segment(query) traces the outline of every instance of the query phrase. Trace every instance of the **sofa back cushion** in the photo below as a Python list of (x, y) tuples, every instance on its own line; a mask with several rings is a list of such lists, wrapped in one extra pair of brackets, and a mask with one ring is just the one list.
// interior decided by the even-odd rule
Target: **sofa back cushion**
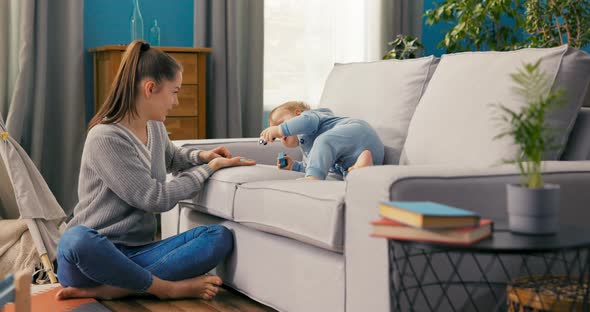
[(330, 108), (337, 115), (362, 119), (370, 123), (376, 130), (385, 146), (385, 155), (384, 164), (398, 164), (400, 155), (407, 133), (409, 123), (416, 106), (438, 61), (434, 56), (415, 59), (405, 60), (390, 60), (362, 63), (336, 64), (327, 79), (325, 84), (320, 102), (320, 107)]
[(590, 107), (582, 107), (578, 115), (574, 126), (569, 137), (567, 144), (561, 159), (567, 161), (571, 161), (590, 160)]
[[(409, 127), (407, 140), (403, 152), (402, 163), (411, 165), (456, 163), (474, 165), (494, 165), (506, 160), (514, 159), (518, 150), (511, 137), (496, 140), (492, 139), (501, 132), (502, 126), (498, 123), (499, 109), (490, 104), (501, 104), (518, 111), (525, 103), (513, 93), (514, 83), (509, 75), (522, 67), (522, 63), (533, 63), (541, 59), (541, 70), (546, 73), (552, 84), (552, 90), (563, 88), (566, 92), (566, 104), (549, 113), (546, 118), (549, 126), (563, 130), (555, 135), (556, 143), (564, 146), (581, 105), (584, 101), (590, 77), (590, 54), (565, 46), (543, 49), (525, 49), (507, 52), (471, 52), (443, 55), (439, 64), (415, 112)], [(549, 160), (559, 159), (561, 150), (547, 151), (545, 157)]]

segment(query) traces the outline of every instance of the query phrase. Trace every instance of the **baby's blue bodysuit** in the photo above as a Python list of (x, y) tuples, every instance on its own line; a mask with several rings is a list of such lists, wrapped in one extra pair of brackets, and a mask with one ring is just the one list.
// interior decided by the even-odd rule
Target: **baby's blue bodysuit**
[(354, 165), (359, 155), (365, 150), (371, 151), (374, 165), (382, 165), (384, 156), (384, 146), (374, 129), (365, 121), (352, 118), (335, 116), (331, 110), (324, 108), (305, 111), (300, 115), (285, 122), (280, 125), (282, 131), (285, 136), (297, 135), (299, 141), (299, 145), (307, 159), (307, 163), (297, 161), (293, 166), (292, 170), (303, 172), (308, 176), (313, 176), (320, 179), (325, 179), (329, 171), (345, 176), (350, 166)]

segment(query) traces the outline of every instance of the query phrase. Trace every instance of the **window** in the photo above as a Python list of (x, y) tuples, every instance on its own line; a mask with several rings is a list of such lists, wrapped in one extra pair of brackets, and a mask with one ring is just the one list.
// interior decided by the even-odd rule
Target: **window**
[[(334, 63), (356, 62), (369, 60), (370, 49), (369, 44), (367, 19), (375, 9), (370, 7), (372, 1), (350, 0), (265, 0), (264, 6), (264, 109), (266, 113), (284, 102), (291, 100), (302, 100), (314, 107), (318, 106), (325, 80), (330, 72)], [(375, 23), (372, 19), (370, 25)], [(372, 59), (378, 59), (378, 55)]]

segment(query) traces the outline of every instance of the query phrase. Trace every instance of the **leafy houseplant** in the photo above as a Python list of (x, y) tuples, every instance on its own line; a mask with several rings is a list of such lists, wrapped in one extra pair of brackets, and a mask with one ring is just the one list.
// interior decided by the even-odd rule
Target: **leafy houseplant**
[(557, 148), (552, 133), (556, 130), (549, 127), (546, 123), (547, 114), (562, 103), (564, 94), (564, 90), (551, 91), (551, 82), (539, 68), (540, 60), (533, 64), (524, 64), (523, 68), (511, 76), (516, 85), (513, 90), (527, 105), (516, 111), (500, 104), (496, 105), (501, 114), (500, 120), (504, 126), (501, 132), (495, 139), (511, 137), (518, 148), (516, 159), (509, 162), (516, 163), (520, 171), (521, 185), (507, 185), (509, 225), (512, 231), (531, 234), (545, 234), (557, 232), (558, 228), (559, 185), (544, 184), (542, 177), (542, 162), (544, 153)]
[(410, 59), (418, 57), (423, 51), (424, 47), (418, 39), (411, 36), (405, 36), (400, 34), (392, 41), (387, 44), (392, 48), (383, 57), (383, 59), (400, 59), (398, 60), (406, 59)]
[(502, 132), (494, 138), (498, 139), (508, 136), (512, 137), (519, 150), (516, 160), (512, 161), (517, 164), (521, 174), (521, 185), (530, 188), (543, 188), (543, 184), (541, 168), (544, 152), (558, 147), (553, 144), (553, 137), (551, 133), (556, 129), (548, 128), (545, 119), (548, 112), (562, 103), (563, 95), (563, 90), (550, 92), (551, 86), (550, 80), (539, 70), (540, 60), (533, 64), (524, 64), (523, 69), (519, 69), (517, 73), (510, 75), (517, 86), (512, 90), (527, 103), (520, 111), (515, 111), (503, 105), (496, 105), (503, 114), (500, 119), (505, 125)]
[(428, 10), (425, 14), (427, 24), (448, 23), (452, 27), (445, 35), (443, 40), (439, 43), (439, 47), (445, 48), (448, 53), (472, 50), (495, 50), (499, 51), (512, 50), (527, 47), (550, 47), (568, 43), (571, 47), (581, 48), (590, 43), (590, 1), (572, 0), (445, 0), (437, 3), (434, 9)]
[(536, 47), (550, 47), (560, 45), (567, 43), (572, 47), (581, 48), (590, 43), (590, 2), (586, 0), (526, 0), (524, 3), (526, 11), (525, 18), (525, 31), (531, 35), (528, 39), (529, 46)]

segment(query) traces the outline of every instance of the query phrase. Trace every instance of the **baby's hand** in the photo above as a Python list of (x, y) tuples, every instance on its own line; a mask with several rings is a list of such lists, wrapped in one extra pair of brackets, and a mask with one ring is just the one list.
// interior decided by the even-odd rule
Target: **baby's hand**
[(275, 138), (279, 137), (283, 137), (279, 126), (271, 126), (262, 131), (260, 135), (261, 138), (268, 142), (273, 142)]
[(287, 163), (286, 166), (282, 167), (281, 166), (280, 161), (277, 157), (277, 168), (283, 170), (292, 170), (293, 165), (294, 161), (290, 156), (286, 155), (285, 154), (284, 159), (285, 159)]

